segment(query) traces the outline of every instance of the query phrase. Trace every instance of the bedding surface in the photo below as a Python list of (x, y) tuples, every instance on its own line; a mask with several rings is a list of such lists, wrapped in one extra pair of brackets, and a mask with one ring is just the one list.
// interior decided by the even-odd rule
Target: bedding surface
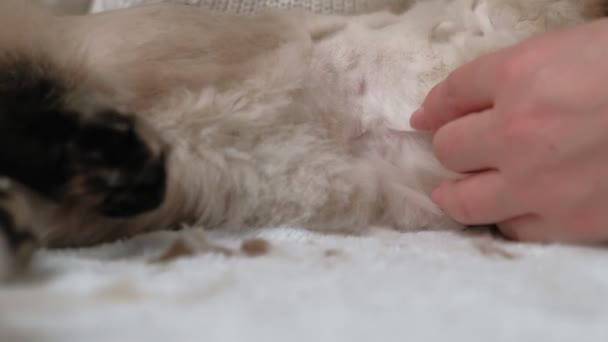
[[(156, 233), (127, 241), (88, 249), (42, 252), (37, 256), (34, 273), (28, 282), (0, 289), (0, 341), (92, 342), (103, 341), (307, 341), (349, 342), (364, 341), (519, 341), (608, 341), (608, 250), (574, 247), (509, 244), (482, 237), (444, 232), (425, 232), (405, 234), (378, 231), (366, 237), (321, 235), (287, 227), (251, 231), (212, 232), (206, 237), (210, 242), (225, 247), (201, 247), (202, 234), (199, 230)], [(267, 252), (253, 257), (238, 251), (243, 239), (264, 238), (271, 246)]]

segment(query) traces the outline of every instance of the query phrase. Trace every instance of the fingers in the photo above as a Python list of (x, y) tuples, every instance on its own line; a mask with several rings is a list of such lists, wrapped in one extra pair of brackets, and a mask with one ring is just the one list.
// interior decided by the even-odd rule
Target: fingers
[(543, 219), (539, 216), (530, 214), (507, 220), (498, 224), (500, 231), (507, 237), (516, 241), (534, 242), (541, 243), (564, 243), (589, 244), (608, 243), (608, 231), (605, 230), (604, 220), (598, 225), (588, 222), (582, 222), (579, 220), (573, 220), (566, 217), (552, 220)]
[(468, 225), (491, 224), (504, 221), (510, 218), (522, 215), (522, 208), (518, 205), (514, 203), (510, 203), (505, 195), (507, 191), (504, 179), (498, 171), (485, 171), (460, 180), (453, 180), (447, 181), (442, 184), (433, 192), (432, 197), (433, 201), (449, 216), (460, 223)]
[(414, 129), (435, 131), (448, 122), (470, 113), (485, 110), (493, 107), (494, 97), (499, 81), (497, 75), (500, 63), (504, 58), (505, 51), (483, 56), (457, 69), (430, 91), (419, 110), (413, 114), (410, 120), (410, 124)]
[(542, 224), (541, 220), (537, 215), (529, 214), (513, 218), (502, 222), (498, 224), (499, 230), (507, 237), (516, 241), (539, 242), (545, 242), (547, 237), (547, 232), (542, 229)]
[(453, 171), (461, 173), (465, 173), (493, 168), (497, 168), (497, 155), (492, 133), (493, 131), (492, 126), (495, 121), (493, 115), (493, 111), (490, 110), (479, 113), (471, 114), (450, 122), (442, 127), (437, 132), (434, 137), (433, 142), (434, 153), (443, 166)]

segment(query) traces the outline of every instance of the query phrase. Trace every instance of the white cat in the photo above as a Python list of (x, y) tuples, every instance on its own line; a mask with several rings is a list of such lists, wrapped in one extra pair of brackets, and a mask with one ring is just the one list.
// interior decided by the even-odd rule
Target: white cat
[[(53, 115), (61, 119), (46, 119), (47, 124), (73, 127), (64, 140), (57, 138), (59, 161), (76, 166), (52, 179), (22, 176), (21, 172), (0, 172), (32, 188), (44, 204), (28, 227), (45, 246), (84, 245), (133, 235), (145, 231), (176, 228), (185, 223), (212, 228), (239, 226), (295, 225), (314, 230), (361, 232), (371, 226), (385, 226), (400, 230), (437, 229), (460, 226), (441, 214), (427, 195), (443, 178), (455, 176), (443, 169), (432, 155), (429, 134), (412, 131), (407, 121), (430, 88), (463, 63), (482, 54), (516, 42), (535, 33), (556, 29), (604, 16), (604, 0), (431, 0), (414, 2), (402, 15), (383, 12), (351, 17), (320, 16), (297, 12), (272, 12), (248, 17), (219, 14), (181, 5), (152, 5), (82, 17), (55, 17), (11, 0), (0, 7), (4, 30), (0, 35), (0, 108), (7, 103), (21, 111), (19, 102), (7, 102), (7, 97), (41, 101), (38, 112), (53, 105)], [(43, 82), (52, 90), (41, 97), (27, 97)], [(7, 92), (7, 79), (18, 85)], [(21, 165), (13, 170), (31, 170), (33, 166)], [(5, 121), (17, 120), (4, 110)], [(44, 173), (46, 163), (36, 166)]]

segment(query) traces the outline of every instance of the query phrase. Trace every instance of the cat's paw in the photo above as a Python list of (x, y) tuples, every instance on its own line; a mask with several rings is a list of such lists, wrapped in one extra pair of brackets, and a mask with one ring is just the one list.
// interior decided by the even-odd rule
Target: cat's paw
[(0, 177), (0, 281), (5, 281), (26, 270), (32, 256), (38, 245), (37, 240), (32, 229), (30, 220), (31, 216), (28, 205), (18, 188), (13, 185), (11, 181)]

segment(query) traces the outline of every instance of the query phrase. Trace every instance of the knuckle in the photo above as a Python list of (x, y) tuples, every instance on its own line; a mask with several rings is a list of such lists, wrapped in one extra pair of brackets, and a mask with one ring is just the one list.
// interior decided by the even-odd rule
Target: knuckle
[(506, 237), (511, 240), (516, 241), (525, 241), (525, 235), (524, 230), (510, 224), (499, 224), (498, 226), (501, 233)]
[(499, 69), (497, 77), (499, 81), (503, 84), (511, 82), (516, 79), (519, 74), (520, 67), (520, 63), (518, 59), (511, 59), (503, 64)]
[(432, 150), (435, 157), (441, 164), (443, 166), (454, 171), (459, 171), (456, 169), (459, 162), (463, 160), (463, 151), (465, 143), (465, 136), (457, 126), (453, 126), (446, 125), (438, 130), (432, 140)]
[(453, 73), (446, 78), (443, 84), (442, 99), (443, 97), (444, 107), (450, 109), (450, 111), (454, 111), (458, 112), (462, 109), (462, 105), (460, 100), (462, 87), (461, 88), (461, 83), (458, 78), (457, 74)]
[(511, 144), (528, 144), (536, 135), (540, 130), (540, 116), (535, 113), (543, 112), (543, 109), (536, 105), (532, 104), (527, 106), (527, 108), (522, 108), (513, 110), (508, 114), (504, 116), (502, 130), (505, 141)]
[(435, 156), (440, 163), (445, 166), (446, 160), (450, 153), (449, 151), (450, 145), (446, 136), (443, 130), (439, 130), (433, 138), (432, 143), (432, 149)]
[(451, 217), (455, 220), (463, 224), (476, 224), (478, 220), (476, 216), (477, 211), (473, 203), (469, 199), (469, 197), (465, 196), (462, 191), (459, 187), (450, 186), (447, 192), (451, 198), (448, 203), (449, 203), (449, 208), (447, 209)]
[(598, 231), (602, 231), (600, 227), (603, 227), (604, 215), (600, 215), (596, 212), (585, 208), (583, 209), (575, 210), (565, 222), (563, 223), (561, 228), (562, 230), (571, 232), (582, 237), (587, 236), (595, 235)]
[(507, 84), (518, 81), (521, 76), (525, 74), (525, 70), (529, 69), (530, 62), (531, 58), (530, 53), (526, 52), (520, 52), (512, 56), (508, 59), (502, 63), (501, 67), (499, 67), (497, 76), (499, 81), (504, 84)]
[(527, 224), (525, 224), (525, 220), (520, 218), (499, 224), (498, 225), (499, 229), (503, 235), (510, 239), (514, 241), (524, 242), (537, 241), (541, 239), (542, 233), (538, 228), (534, 229)]
[(504, 236), (514, 241), (523, 242), (546, 242), (549, 235), (550, 229), (542, 221), (535, 219), (533, 221), (531, 216), (527, 217), (517, 218), (509, 222), (498, 224), (499, 229)]
[(458, 91), (460, 90), (458, 78), (457, 73), (453, 72), (448, 75), (443, 83), (443, 97), (448, 100), (455, 98), (458, 96)]
[(511, 144), (515, 142), (518, 142), (524, 139), (526, 134), (527, 129), (526, 126), (525, 121), (516, 116), (510, 116), (505, 119), (503, 126), (502, 132), (504, 136), (505, 140)]

